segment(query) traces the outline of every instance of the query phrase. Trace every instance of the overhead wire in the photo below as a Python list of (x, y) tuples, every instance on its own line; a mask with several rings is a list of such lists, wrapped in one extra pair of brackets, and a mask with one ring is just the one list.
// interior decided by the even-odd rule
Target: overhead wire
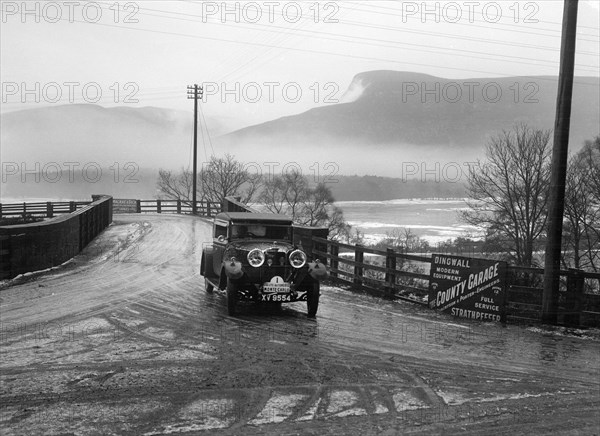
[[(429, 67), (457, 71), (467, 71), (475, 73), (498, 75), (510, 78), (510, 74), (481, 70), (469, 69), (436, 64), (428, 64), (416, 62), (409, 62), (402, 60), (381, 58), (344, 53), (340, 53), (328, 51), (294, 47), (281, 47), (282, 49), (311, 54), (322, 54), (353, 59), (388, 62), (390, 63), (423, 67)], [(234, 44), (238, 44), (267, 47), (271, 47), (271, 45), (246, 41), (235, 40), (223, 38), (185, 34), (176, 32), (119, 25), (97, 22), (96, 26), (114, 27), (124, 30), (129, 30), (182, 37), (212, 41), (217, 41)], [(84, 23), (83, 21), (74, 19), (75, 22)], [(542, 76), (539, 80), (545, 80)]]
[[(423, 66), (462, 71), (471, 71), (484, 74), (491, 74), (495, 75), (500, 74), (496, 72), (476, 70), (468, 70), (461, 68), (402, 61), (394, 59), (389, 59), (340, 53), (322, 50), (317, 50), (295, 47), (283, 47), (279, 44), (275, 45), (264, 42), (259, 42), (232, 40), (224, 38), (220, 38), (186, 34), (164, 31), (119, 25), (113, 25), (105, 23), (95, 23), (98, 25), (118, 28), (122, 29), (171, 35), (197, 39), (214, 40), (235, 44), (263, 47), (267, 49), (263, 54), (278, 49), (295, 51), (307, 53), (323, 54), (349, 58), (396, 63), (419, 66)], [(155, 100), (174, 98), (172, 95), (158, 96), (161, 94), (169, 94), (177, 89), (175, 88), (153, 88), (151, 92), (146, 92), (147, 95), (160, 94), (150, 97)], [(243, 66), (238, 68), (235, 72), (248, 65), (262, 55), (260, 54), (246, 62)], [(327, 33), (328, 32), (308, 31), (317, 34)], [(366, 39), (377, 41), (385, 41), (372, 38)], [(350, 37), (346, 35), (333, 35), (335, 36)], [(300, 28), (293, 31), (305, 31)], [(292, 36), (288, 33), (287, 37), (288, 39)], [(166, 13), (170, 11), (162, 11)], [(507, 76), (505, 73), (501, 75)], [(481, 58), (484, 59), (491, 60), (486, 58)], [(594, 66), (589, 67), (596, 68)]]
[[(202, 124), (206, 130), (206, 133), (207, 137), (211, 150), (211, 156), (215, 157), (215, 154), (210, 134), (202, 106), (203, 105), (199, 105), (200, 113), (202, 117)], [(202, 134), (206, 160), (208, 161), (208, 156), (206, 156), (206, 144), (204, 141), (204, 133)]]
[[(485, 20), (481, 20), (470, 16), (467, 23), (464, 23), (462, 18), (456, 22), (445, 19), (445, 21), (453, 25), (468, 25), (473, 27), (488, 28), (488, 26), (473, 25), (473, 23), (484, 23), (488, 25), (503, 26), (521, 28), (523, 24), (551, 24), (559, 27), (556, 29), (538, 29), (545, 32), (551, 32), (558, 35), (545, 35), (542, 33), (523, 30), (503, 29), (500, 27), (496, 27), (495, 30), (499, 30), (544, 36), (560, 36), (561, 32), (561, 23), (547, 21), (536, 19), (529, 22), (522, 21), (521, 24), (516, 23), (496, 22), (492, 22)], [(398, 12), (397, 8), (388, 7), (374, 4), (376, 2), (359, 0), (355, 1), (351, 0), (344, 0), (344, 7), (352, 10), (389, 16), (389, 15), (401, 17), (404, 20), (408, 19), (412, 20), (423, 19), (422, 12), (420, 18), (415, 14), (405, 15), (401, 13), (397, 14), (386, 12), (382, 12), (365, 9), (348, 7), (346, 3), (358, 3), (363, 6), (370, 8), (378, 8), (390, 11)], [(580, 32), (582, 28), (590, 29), (598, 31), (597, 27), (578, 25), (578, 30), (577, 34), (580, 36), (590, 36), (596, 38), (599, 35)], [(390, 1), (390, 3), (397, 3), (401, 5), (406, 2), (401, 1), (399, 2)], [(437, 15), (438, 20), (441, 21), (439, 15)], [(595, 42), (598, 40), (593, 40), (590, 42)]]
[[(493, 57), (508, 59), (519, 59), (523, 61), (513, 62), (528, 65), (537, 65), (530, 62), (525, 62), (525, 60), (547, 63), (557, 65), (554, 61), (543, 59), (510, 55), (506, 55), (462, 49), (447, 49), (429, 45), (375, 38), (362, 37), (358, 37), (348, 35), (334, 34), (327, 32), (313, 30), (293, 29), (298, 32), (308, 33), (308, 37), (344, 42), (349, 42), (364, 45), (379, 47), (384, 47), (398, 49), (397, 45), (408, 47), (415, 47), (407, 49), (423, 52), (454, 54), (460, 56), (485, 60), (493, 60)], [(452, 37), (456, 39), (462, 39), (471, 41), (476, 40), (496, 44), (501, 44), (509, 46), (517, 46), (525, 48), (548, 50), (558, 52), (559, 48), (532, 45), (519, 43), (512, 43), (480, 38), (475, 38), (453, 35), (445, 33), (425, 32), (412, 29), (402, 29), (403, 32), (432, 35), (438, 34), (445, 38)], [(276, 29), (291, 31), (288, 27), (280, 26), (273, 24), (269, 25), (267, 29), (256, 29), (255, 26), (259, 27), (264, 26), (259, 24), (251, 26), (236, 24), (236, 27), (269, 32), (275, 32), (279, 34)], [(378, 25), (348, 21), (348, 22), (384, 30), (399, 31), (399, 29)], [(596, 70), (600, 68), (594, 65), (578, 64), (576, 65), (581, 68), (588, 68)], [(598, 56), (598, 53), (586, 52), (581, 50), (577, 53)], [(200, 16), (191, 14), (177, 13), (179, 15), (191, 16), (198, 18), (203, 18)], [(180, 20), (189, 21), (196, 21), (184, 18), (166, 17)], [(169, 13), (167, 11), (162, 11), (154, 9), (147, 9), (157, 12)], [(146, 15), (163, 17), (162, 15), (150, 14)], [(380, 43), (386, 43), (395, 44), (394, 46), (386, 45)], [(350, 38), (350, 41), (346, 40), (339, 38)], [(205, 24), (218, 24), (208, 22)], [(476, 55), (485, 55), (485, 57), (481, 56), (473, 56)], [(456, 54), (456, 52), (463, 53), (465, 54)], [(373, 44), (367, 41), (373, 42), (378, 44)]]

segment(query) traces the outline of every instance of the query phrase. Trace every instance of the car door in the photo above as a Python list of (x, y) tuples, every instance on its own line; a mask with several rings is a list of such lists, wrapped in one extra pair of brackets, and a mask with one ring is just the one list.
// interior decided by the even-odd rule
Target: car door
[(213, 237), (213, 245), (214, 249), (213, 260), (213, 271), (218, 275), (220, 274), (224, 251), (229, 241), (229, 223), (225, 221), (215, 220), (214, 224)]

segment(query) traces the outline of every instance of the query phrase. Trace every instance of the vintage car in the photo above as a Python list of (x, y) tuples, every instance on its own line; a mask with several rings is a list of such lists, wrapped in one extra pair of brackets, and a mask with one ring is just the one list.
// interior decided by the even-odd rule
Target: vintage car
[(228, 311), (229, 315), (234, 315), (238, 301), (252, 301), (277, 305), (290, 302), (306, 301), (308, 317), (315, 317), (318, 308), (320, 292), (320, 280), (327, 276), (326, 266), (317, 259), (310, 259), (300, 246), (294, 246), (294, 228), (290, 217), (275, 214), (240, 212), (222, 212), (215, 217), (214, 221), (212, 246), (204, 248), (201, 259), (200, 272), (205, 279), (205, 289), (209, 294), (216, 288), (226, 291)]

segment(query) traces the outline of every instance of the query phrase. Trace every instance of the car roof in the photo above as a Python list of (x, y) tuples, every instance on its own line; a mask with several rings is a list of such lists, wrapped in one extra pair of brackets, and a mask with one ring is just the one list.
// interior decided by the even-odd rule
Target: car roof
[(232, 223), (251, 222), (274, 223), (292, 225), (292, 218), (288, 216), (280, 214), (264, 213), (236, 212), (222, 212), (217, 215), (215, 219), (219, 219), (234, 222)]

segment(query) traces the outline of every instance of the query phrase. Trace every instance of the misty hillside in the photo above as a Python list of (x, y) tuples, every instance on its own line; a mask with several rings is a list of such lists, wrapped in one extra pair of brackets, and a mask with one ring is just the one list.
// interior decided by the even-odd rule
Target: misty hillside
[[(220, 138), (220, 143), (234, 154), (252, 148), (261, 150), (274, 147), (274, 154), (284, 147), (299, 146), (308, 147), (316, 153), (337, 152), (345, 164), (340, 173), (354, 171), (354, 167), (373, 167), (364, 161), (364, 151), (369, 149), (369, 160), (375, 159), (390, 169), (388, 159), (411, 161), (422, 159), (442, 159), (447, 162), (480, 156), (487, 139), (496, 132), (510, 128), (517, 122), (525, 122), (535, 128), (552, 129), (554, 124), (557, 79), (549, 76), (538, 77), (480, 78), (450, 80), (417, 73), (390, 71), (372, 71), (356, 75), (346, 94), (359, 95), (352, 102), (322, 106), (294, 116), (285, 117), (233, 132)], [(580, 148), (584, 140), (599, 134), (599, 84), (597, 78), (578, 77), (575, 81), (571, 130), (571, 151)], [(361, 153), (360, 159), (353, 159), (343, 154)], [(429, 89), (430, 94), (422, 92)]]
[(406, 179), (372, 176), (349, 176), (337, 175), (334, 180), (327, 183), (336, 201), (382, 201), (398, 199), (431, 198), (462, 198), (466, 197), (465, 180), (453, 183), (444, 180), (423, 182), (419, 179)]
[(48, 171), (36, 174), (28, 173), (23, 178), (21, 174), (12, 175), (7, 173), (5, 180), (1, 185), (0, 198), (0, 203), (20, 202), (29, 199), (78, 200), (89, 200), (93, 194), (104, 194), (111, 195), (117, 198), (154, 199), (158, 193), (156, 185), (159, 169), (141, 168), (120, 165), (118, 169), (114, 165), (110, 168), (105, 166), (98, 171), (91, 167), (87, 173), (83, 172), (81, 167), (75, 167), (58, 172)]
[[(357, 74), (346, 91), (345, 103), (322, 106), (294, 116), (289, 116), (228, 133), (235, 117), (235, 112), (226, 121), (206, 118), (216, 154), (232, 153), (239, 161), (252, 163), (264, 171), (275, 167), (277, 172), (291, 162), (304, 173), (323, 180), (339, 174), (373, 175), (403, 178), (424, 178), (428, 181), (445, 178), (444, 169), (467, 168), (466, 163), (482, 156), (487, 137), (522, 120), (538, 128), (553, 128), (557, 82), (553, 77), (455, 80), (463, 95), (453, 103), (455, 87), (452, 81), (415, 73), (388, 71), (374, 71)], [(152, 107), (137, 108), (123, 107), (106, 108), (90, 104), (70, 104), (5, 113), (1, 115), (0, 160), (4, 162), (26, 162), (28, 170), (52, 162), (96, 163), (106, 168), (117, 163), (122, 167), (130, 161), (140, 168), (166, 168), (179, 169), (191, 163), (192, 123), (191, 112)], [(584, 141), (599, 134), (599, 79), (581, 77), (576, 79), (573, 107), (570, 152), (579, 149)], [(483, 98), (482, 87), (491, 85), (488, 95), (493, 97), (497, 85), (503, 93), (495, 104)], [(212, 152), (199, 133), (199, 157), (201, 161)], [(421, 95), (420, 89), (434, 90), (439, 87), (437, 104), (434, 96)], [(468, 92), (474, 90), (472, 103)], [(478, 84), (466, 86), (466, 81)]]
[[(94, 194), (108, 194), (116, 198), (155, 199), (159, 194), (157, 187), (158, 169), (142, 168), (123, 168), (117, 173), (114, 168), (101, 168), (101, 174), (88, 173), (94, 180), (86, 179), (79, 168), (70, 175), (68, 170), (59, 174), (51, 173), (37, 174), (37, 182), (35, 174), (27, 174), (23, 183), (20, 175), (7, 176), (7, 183), (3, 183), (0, 195), (0, 203), (20, 202), (26, 199), (87, 200)], [(425, 183), (418, 179), (406, 180), (394, 178), (371, 176), (350, 176), (338, 175), (326, 182), (336, 201), (380, 201), (398, 199), (427, 198), (461, 198), (466, 195), (463, 182), (455, 183), (430, 181)]]
[[(83, 165), (87, 162), (95, 162), (107, 167), (117, 162), (122, 165), (128, 162), (134, 162), (140, 167), (157, 167), (161, 166), (177, 168), (187, 164), (190, 159), (191, 136), (193, 118), (189, 112), (153, 107), (134, 108), (130, 107), (105, 108), (101, 106), (90, 104), (69, 104), (5, 113), (1, 115), (1, 144), (0, 157), (3, 162), (28, 162), (33, 169), (33, 162), (40, 162), (42, 166), (49, 162), (79, 162)], [(226, 133), (225, 126), (218, 124), (215, 120), (208, 119), (211, 135)]]

